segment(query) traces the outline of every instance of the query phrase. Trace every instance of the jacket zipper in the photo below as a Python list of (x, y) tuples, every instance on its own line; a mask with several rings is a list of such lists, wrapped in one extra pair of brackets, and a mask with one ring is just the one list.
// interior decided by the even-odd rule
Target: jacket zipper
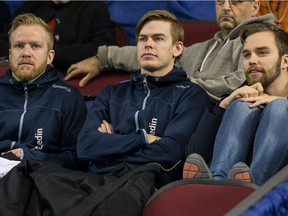
[(144, 110), (146, 106), (147, 100), (149, 98), (150, 94), (150, 90), (148, 86), (147, 79), (147, 75), (146, 75), (143, 80), (143, 85), (145, 95), (146, 93), (146, 98), (145, 96), (142, 107), (142, 110)]
[[(150, 95), (150, 90), (147, 83), (147, 75), (146, 75), (143, 80), (143, 86), (144, 92), (146, 95), (146, 96), (143, 101), (142, 110), (144, 110), (145, 109), (147, 100)], [(134, 118), (136, 127), (136, 131), (140, 130), (139, 129), (139, 110), (135, 113)], [(146, 134), (147, 134), (145, 130), (142, 129), (143, 133)], [(147, 143), (147, 140), (146, 141)]]
[(19, 125), (18, 140), (20, 143), (21, 141), (21, 136), (23, 128), (24, 117), (27, 111), (28, 97), (28, 89), (26, 84), (25, 83), (24, 89), (24, 93), (25, 99), (23, 107), (23, 113), (21, 115)]

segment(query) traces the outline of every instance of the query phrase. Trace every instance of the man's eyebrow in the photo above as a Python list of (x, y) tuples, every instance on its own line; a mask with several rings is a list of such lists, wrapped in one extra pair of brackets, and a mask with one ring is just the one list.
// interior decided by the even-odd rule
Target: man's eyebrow
[(165, 34), (161, 33), (156, 33), (158, 34), (153, 34), (153, 36), (167, 36)]
[[(263, 47), (258, 47), (254, 50), (258, 51), (269, 50), (270, 50), (270, 48), (266, 46), (261, 46)], [(246, 53), (251, 51), (247, 49), (243, 49), (242, 52), (242, 53)]]
[(266, 46), (264, 46), (256, 48), (257, 51), (262, 50), (270, 50), (270, 48)]
[[(158, 33), (150, 35), (154, 37), (157, 36), (167, 36), (165, 34), (161, 33)], [(139, 34), (139, 36), (146, 36), (147, 38), (147, 34)]]

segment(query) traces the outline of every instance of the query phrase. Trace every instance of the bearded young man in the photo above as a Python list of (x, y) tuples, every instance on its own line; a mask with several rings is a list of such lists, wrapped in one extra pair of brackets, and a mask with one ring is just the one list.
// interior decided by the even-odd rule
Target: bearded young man
[[(288, 163), (288, 155), (287, 148), (288, 138), (285, 131), (287, 131), (288, 101), (288, 33), (276, 25), (265, 23), (267, 24), (255, 24), (249, 25), (243, 29), (241, 36), (243, 47), (242, 53), (243, 57), (243, 65), (248, 84), (236, 90), (230, 95), (220, 102), (219, 106), (206, 110), (197, 132), (191, 138), (188, 149), (187, 154), (194, 153), (199, 153), (189, 155), (184, 166), (184, 177), (199, 177), (202, 175), (208, 178), (219, 180), (227, 178), (233, 178), (246, 181), (253, 181), (260, 186)], [(213, 156), (209, 171), (204, 159), (208, 162), (210, 158), (213, 149)], [(195, 170), (193, 164), (200, 169), (200, 173)], [(248, 168), (244, 162), (249, 163), (250, 171)]]
[(55, 53), (53, 49), (53, 37), (47, 24), (41, 19), (29, 13), (17, 16), (12, 22), (8, 36), (10, 45), (9, 54), (10, 71), (9, 69), (4, 76), (0, 78), (0, 124), (1, 128), (0, 133), (0, 152), (2, 157), (23, 160), (31, 159), (52, 161), (67, 168), (78, 169), (79, 162), (76, 153), (76, 144), (77, 136), (85, 119), (87, 111), (83, 98), (77, 89), (68, 85), (60, 79), (56, 70), (50, 65), (53, 60)]

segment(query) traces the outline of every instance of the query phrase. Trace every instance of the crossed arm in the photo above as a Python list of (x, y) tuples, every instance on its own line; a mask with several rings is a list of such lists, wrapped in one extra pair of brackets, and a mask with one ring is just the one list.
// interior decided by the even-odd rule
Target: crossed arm
[[(111, 124), (105, 120), (104, 119), (99, 127), (98, 126), (98, 131), (102, 133), (106, 133), (113, 134), (114, 132), (113, 128)], [(155, 141), (160, 139), (162, 138), (154, 135), (148, 134), (147, 135), (148, 144), (150, 144)]]

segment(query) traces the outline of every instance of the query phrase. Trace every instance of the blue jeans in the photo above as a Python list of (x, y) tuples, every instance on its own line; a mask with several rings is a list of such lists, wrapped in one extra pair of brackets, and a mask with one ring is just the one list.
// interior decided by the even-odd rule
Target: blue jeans
[(213, 175), (213, 178), (217, 180), (226, 179), (229, 171), (236, 162), (247, 162), (249, 158), (249, 152), (253, 150), (250, 166), (250, 169), (256, 184), (261, 185), (273, 175), (288, 163), (288, 138), (287, 134), (288, 130), (288, 99), (280, 99), (276, 99), (269, 103), (264, 109), (248, 107), (249, 103), (236, 100), (229, 106), (224, 115), (215, 140), (213, 156), (210, 169)]

